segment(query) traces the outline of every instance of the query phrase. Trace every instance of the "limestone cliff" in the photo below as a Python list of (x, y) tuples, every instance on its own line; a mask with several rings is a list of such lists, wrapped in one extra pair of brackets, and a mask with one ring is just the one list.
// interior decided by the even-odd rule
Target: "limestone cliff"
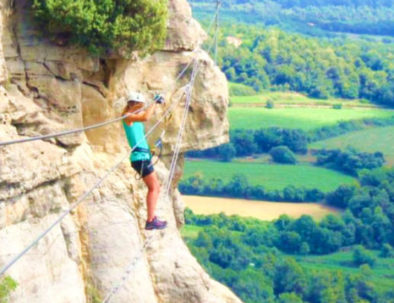
[[(168, 167), (179, 126), (184, 103), (183, 93), (190, 74), (175, 83), (175, 78), (182, 68), (194, 58), (198, 59), (201, 67), (195, 85), (192, 102), (181, 151), (212, 146), (228, 141), (228, 123), (226, 119), (227, 85), (223, 74), (203, 50), (191, 51), (200, 46), (206, 35), (196, 21), (192, 19), (190, 7), (185, 0), (169, 0), (170, 13), (167, 42), (163, 50), (143, 59), (93, 58), (83, 50), (71, 45), (61, 45), (47, 41), (29, 19), (25, 0), (0, 0), (1, 11), (0, 76), (0, 141), (85, 126), (117, 117), (122, 105), (116, 101), (129, 89), (138, 89), (148, 97), (157, 91), (171, 94), (166, 106), (157, 110), (155, 121), (171, 103), (181, 100), (172, 116), (160, 125), (159, 133), (164, 129), (164, 157), (155, 167), (164, 185), (168, 176)], [(145, 199), (146, 190), (126, 161), (78, 208), (7, 272), (20, 284), (9, 302), (43, 303), (92, 302), (107, 295), (111, 288), (119, 283), (128, 264), (135, 261), (125, 282), (110, 302), (127, 303), (201, 303), (240, 302), (228, 289), (210, 278), (189, 252), (178, 231), (183, 222), (183, 202), (175, 186), (182, 172), (183, 160), (181, 156), (178, 162), (171, 197), (160, 196), (157, 214), (169, 221), (169, 228), (163, 231), (145, 232), (143, 228), (146, 216)], [(129, 151), (119, 122), (90, 132), (43, 141), (0, 147), (0, 267), (47, 227), (119, 159)]]

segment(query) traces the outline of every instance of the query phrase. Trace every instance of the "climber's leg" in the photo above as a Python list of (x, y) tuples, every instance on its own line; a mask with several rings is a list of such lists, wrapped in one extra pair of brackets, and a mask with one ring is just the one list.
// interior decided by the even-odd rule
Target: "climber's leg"
[(160, 184), (152, 164), (150, 160), (144, 160), (140, 161), (133, 161), (131, 164), (135, 170), (142, 178), (148, 189), (147, 198), (146, 196), (147, 206), (147, 216), (146, 229), (161, 229), (166, 227), (167, 223), (164, 221), (159, 221), (155, 215), (155, 211), (160, 191)]
[(154, 219), (154, 214), (158, 198), (160, 191), (160, 185), (157, 176), (155, 172), (153, 172), (143, 178), (143, 180), (147, 186), (148, 190), (147, 197), (147, 213), (148, 211), (147, 221), (150, 222)]

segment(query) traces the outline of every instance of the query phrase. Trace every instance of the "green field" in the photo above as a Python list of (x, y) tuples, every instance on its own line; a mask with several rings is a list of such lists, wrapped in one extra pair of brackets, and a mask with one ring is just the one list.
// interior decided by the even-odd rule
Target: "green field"
[[(354, 266), (352, 262), (353, 251), (349, 251), (345, 252), (339, 252), (327, 255), (319, 256), (292, 256), (305, 268), (319, 271), (323, 270), (332, 271), (336, 271), (340, 270), (345, 273), (351, 274), (349, 273), (355, 274), (360, 272), (359, 268)], [(394, 288), (394, 258), (378, 258), (379, 251), (373, 251), (376, 257), (378, 257), (376, 263), (372, 269), (371, 282), (373, 282), (379, 291), (387, 291)]]
[(289, 165), (249, 163), (239, 163), (235, 162), (227, 163), (204, 160), (190, 160), (185, 163), (184, 178), (187, 178), (197, 173), (201, 173), (205, 178), (209, 179), (215, 177), (221, 177), (225, 182), (231, 179), (234, 174), (244, 174), (252, 185), (260, 185), (269, 190), (282, 189), (288, 185), (292, 185), (296, 187), (317, 188), (325, 192), (334, 190), (341, 184), (352, 184), (356, 182), (354, 178), (332, 170), (308, 165)]
[(197, 238), (199, 232), (203, 230), (203, 227), (195, 225), (187, 224), (186, 224), (182, 227), (181, 231), (182, 237), (185, 238), (189, 238), (193, 239)]
[[(289, 105), (317, 106), (331, 106), (334, 104), (342, 104), (343, 106), (356, 107), (370, 107), (374, 105), (369, 102), (361, 102), (357, 99), (353, 100), (335, 98), (331, 98), (327, 100), (311, 98), (299, 93), (293, 92), (265, 92), (259, 95), (243, 96), (230, 96), (231, 104), (239, 106), (251, 104), (250, 105), (258, 104), (265, 105), (268, 100), (272, 101), (274, 104)], [(233, 86), (233, 84), (229, 86)]]
[(393, 166), (394, 162), (394, 126), (389, 126), (387, 127), (375, 128), (352, 132), (347, 134), (326, 140), (320, 141), (313, 143), (308, 147), (318, 149), (324, 148), (329, 149), (340, 148), (342, 149), (347, 146), (351, 146), (356, 148), (361, 151), (370, 152), (380, 151), (384, 154), (388, 164)]
[(276, 108), (272, 109), (249, 107), (230, 107), (228, 113), (229, 120), (232, 129), (256, 129), (276, 126), (286, 128), (299, 128), (308, 130), (328, 125), (332, 125), (341, 120), (354, 120), (366, 118), (387, 118), (393, 116), (393, 111), (378, 109), (344, 109), (338, 110), (327, 108)]

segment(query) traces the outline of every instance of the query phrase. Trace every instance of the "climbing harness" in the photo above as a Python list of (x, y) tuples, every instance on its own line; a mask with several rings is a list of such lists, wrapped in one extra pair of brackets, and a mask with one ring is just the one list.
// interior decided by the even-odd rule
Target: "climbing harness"
[[(127, 153), (112, 167), (87, 191), (81, 196), (78, 199), (69, 209), (65, 211), (43, 232), (9, 262), (0, 269), (0, 277), (24, 255), (29, 251), (57, 225), (92, 193), (95, 189), (99, 187), (110, 174), (117, 169), (120, 165), (129, 155), (129, 153)], [(8, 141), (6, 142), (2, 142), (1, 146), (26, 142), (40, 140), (73, 133), (85, 131), (85, 130), (95, 128), (112, 123), (122, 120), (130, 114), (126, 114), (120, 117), (108, 121), (83, 128), (71, 130), (53, 134)], [(162, 116), (152, 127), (146, 134), (145, 138), (149, 136), (152, 132), (171, 112), (179, 102), (179, 100), (170, 105)], [(176, 82), (183, 76), (190, 64), (190, 63), (177, 75)], [(144, 108), (135, 111), (137, 112), (142, 111)], [(141, 142), (137, 142), (137, 145)]]
[[(9, 262), (0, 269), (0, 277), (23, 256), (33, 248), (43, 238), (69, 214), (79, 205), (97, 188), (105, 181), (110, 174), (114, 172), (129, 155), (127, 152), (100, 178), (97, 181), (93, 186), (77, 199), (77, 200), (70, 208), (66, 210), (46, 229)], [(180, 151), (183, 133), (190, 106), (193, 86), (200, 66), (195, 59), (188, 63), (184, 69), (180, 72), (175, 80), (176, 83), (184, 74), (190, 65), (193, 63), (193, 68), (190, 82), (186, 88), (186, 97), (185, 108), (183, 113), (181, 125), (178, 133), (170, 168), (166, 188), (165, 195), (169, 197), (170, 188), (175, 171), (176, 164)], [(26, 138), (8, 141), (4, 142), (0, 142), (0, 146), (52, 138), (80, 132), (87, 130), (104, 126), (126, 118), (130, 114), (126, 114), (121, 117), (86, 127), (52, 134)], [(127, 278), (132, 271), (132, 269), (140, 258), (139, 253), (127, 267), (124, 275), (116, 287), (112, 288), (102, 303), (109, 303), (111, 299), (127, 281)], [(162, 116), (150, 129), (143, 138), (147, 138), (160, 123), (170, 114), (180, 101), (180, 99), (170, 105)], [(147, 238), (140, 251), (142, 256), (145, 248), (151, 239)], [(220, 5), (216, 6), (215, 19), (219, 12)], [(213, 23), (209, 26), (208, 34)], [(132, 152), (138, 147), (133, 147)], [(192, 52), (197, 52), (197, 48)], [(210, 52), (212, 47), (208, 48)], [(137, 142), (136, 146), (141, 143)]]
[[(156, 141), (153, 148), (149, 149), (137, 147), (135, 150), (137, 152), (141, 152), (151, 154), (151, 162), (148, 166), (149, 167), (155, 166), (161, 158), (163, 146), (162, 144), (161, 135)], [(140, 172), (135, 174), (135, 177), (137, 180), (141, 180), (142, 179), (143, 167), (141, 166)], [(154, 161), (152, 160), (155, 156), (156, 158), (156, 160)], [(165, 131), (161, 132), (164, 133), (164, 132)], [(158, 153), (157, 151), (158, 149)]]
[[(181, 124), (178, 134), (175, 146), (170, 168), (169, 175), (166, 186), (165, 196), (169, 195), (171, 184), (175, 173), (176, 163), (180, 150), (183, 132), (185, 126), (187, 115), (189, 111), (190, 104), (194, 82), (198, 73), (199, 66), (197, 60), (192, 60), (188, 65), (188, 66), (193, 62), (193, 68), (190, 82), (186, 88), (186, 102)], [(111, 299), (123, 286), (127, 281), (128, 276), (131, 274), (133, 268), (137, 262), (140, 257), (137, 258), (131, 262), (126, 268), (122, 276), (120, 282), (116, 286), (112, 288), (108, 294), (102, 302), (103, 303), (109, 303)], [(148, 242), (148, 239), (146, 239), (144, 244), (140, 251), (139, 255), (143, 256), (144, 250)], [(219, 13), (220, 5), (217, 5), (215, 16)], [(208, 53), (211, 50), (212, 46), (208, 49)], [(208, 29), (211, 28), (212, 22)], [(208, 33), (211, 31), (209, 30)]]
[[(193, 69), (190, 81), (186, 88), (186, 101), (181, 124), (178, 134), (176, 142), (169, 172), (169, 176), (167, 181), (165, 193), (165, 197), (169, 196), (171, 184), (175, 173), (176, 163), (179, 155), (182, 139), (182, 137), (185, 126), (186, 121), (190, 106), (192, 94), (192, 91), (196, 77), (198, 73), (199, 67), (197, 60), (193, 60)], [(113, 287), (105, 298), (101, 303), (109, 303), (111, 299), (123, 286), (127, 281), (128, 276), (131, 274), (133, 268), (136, 264), (138, 259), (143, 256), (144, 249), (149, 241), (146, 238), (145, 242), (138, 255), (139, 257), (132, 260), (130, 264), (126, 268), (123, 274), (119, 283)]]
[[(0, 277), (13, 265), (25, 254), (31, 249), (43, 238), (57, 225), (80, 204), (97, 188), (102, 184), (109, 175), (117, 169), (120, 165), (129, 155), (129, 153), (127, 153), (113, 166), (87, 191), (67, 210), (62, 213), (52, 224), (16, 256), (9, 262), (0, 269)], [(175, 107), (179, 103), (176, 102), (171, 105), (163, 115), (151, 128), (146, 134), (144, 138), (148, 137), (153, 131), (162, 121)], [(137, 142), (136, 146), (137, 145), (141, 142)]]

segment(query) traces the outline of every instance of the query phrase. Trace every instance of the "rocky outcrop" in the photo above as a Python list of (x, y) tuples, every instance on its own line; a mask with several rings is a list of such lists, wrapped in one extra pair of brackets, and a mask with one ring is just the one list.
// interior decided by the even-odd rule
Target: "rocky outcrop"
[[(191, 149), (200, 149), (218, 145), (228, 141), (228, 124), (226, 117), (228, 97), (225, 77), (207, 54), (199, 48), (205, 35), (198, 23), (192, 19), (189, 5), (183, 0), (169, 0), (170, 14), (167, 42), (163, 50), (143, 59), (93, 58), (83, 50), (70, 45), (58, 46), (46, 40), (28, 17), (26, 2), (22, 0), (10, 1), (2, 0), (0, 58), (0, 136), (1, 141), (85, 126), (117, 117), (123, 106), (120, 98), (130, 89), (139, 90), (148, 97), (160, 91), (168, 96), (166, 105), (158, 109), (153, 120), (148, 123), (147, 129), (157, 121), (168, 107), (178, 102), (173, 112), (152, 135), (152, 141), (163, 131), (164, 155), (155, 168), (164, 188), (168, 179), (169, 165), (185, 102), (185, 88), (190, 78), (190, 70), (177, 82), (176, 76), (192, 60), (199, 60), (199, 72), (194, 86), (190, 111), (181, 147), (181, 153)], [(182, 172), (183, 155), (179, 158), (169, 196), (162, 190), (158, 206), (158, 215), (169, 221), (169, 228), (163, 231), (145, 232), (143, 228), (146, 216), (145, 187), (135, 176), (127, 160), (123, 161), (105, 182), (7, 272), (20, 284), (11, 296), (10, 302), (82, 303), (104, 298), (115, 287), (122, 284), (110, 302), (161, 303), (201, 303), (240, 302), (228, 289), (210, 278), (189, 252), (178, 231), (184, 220), (182, 198), (175, 186)], [(84, 133), (0, 148), (0, 267), (54, 221), (62, 211), (66, 210), (112, 166), (130, 152), (119, 122)]]

